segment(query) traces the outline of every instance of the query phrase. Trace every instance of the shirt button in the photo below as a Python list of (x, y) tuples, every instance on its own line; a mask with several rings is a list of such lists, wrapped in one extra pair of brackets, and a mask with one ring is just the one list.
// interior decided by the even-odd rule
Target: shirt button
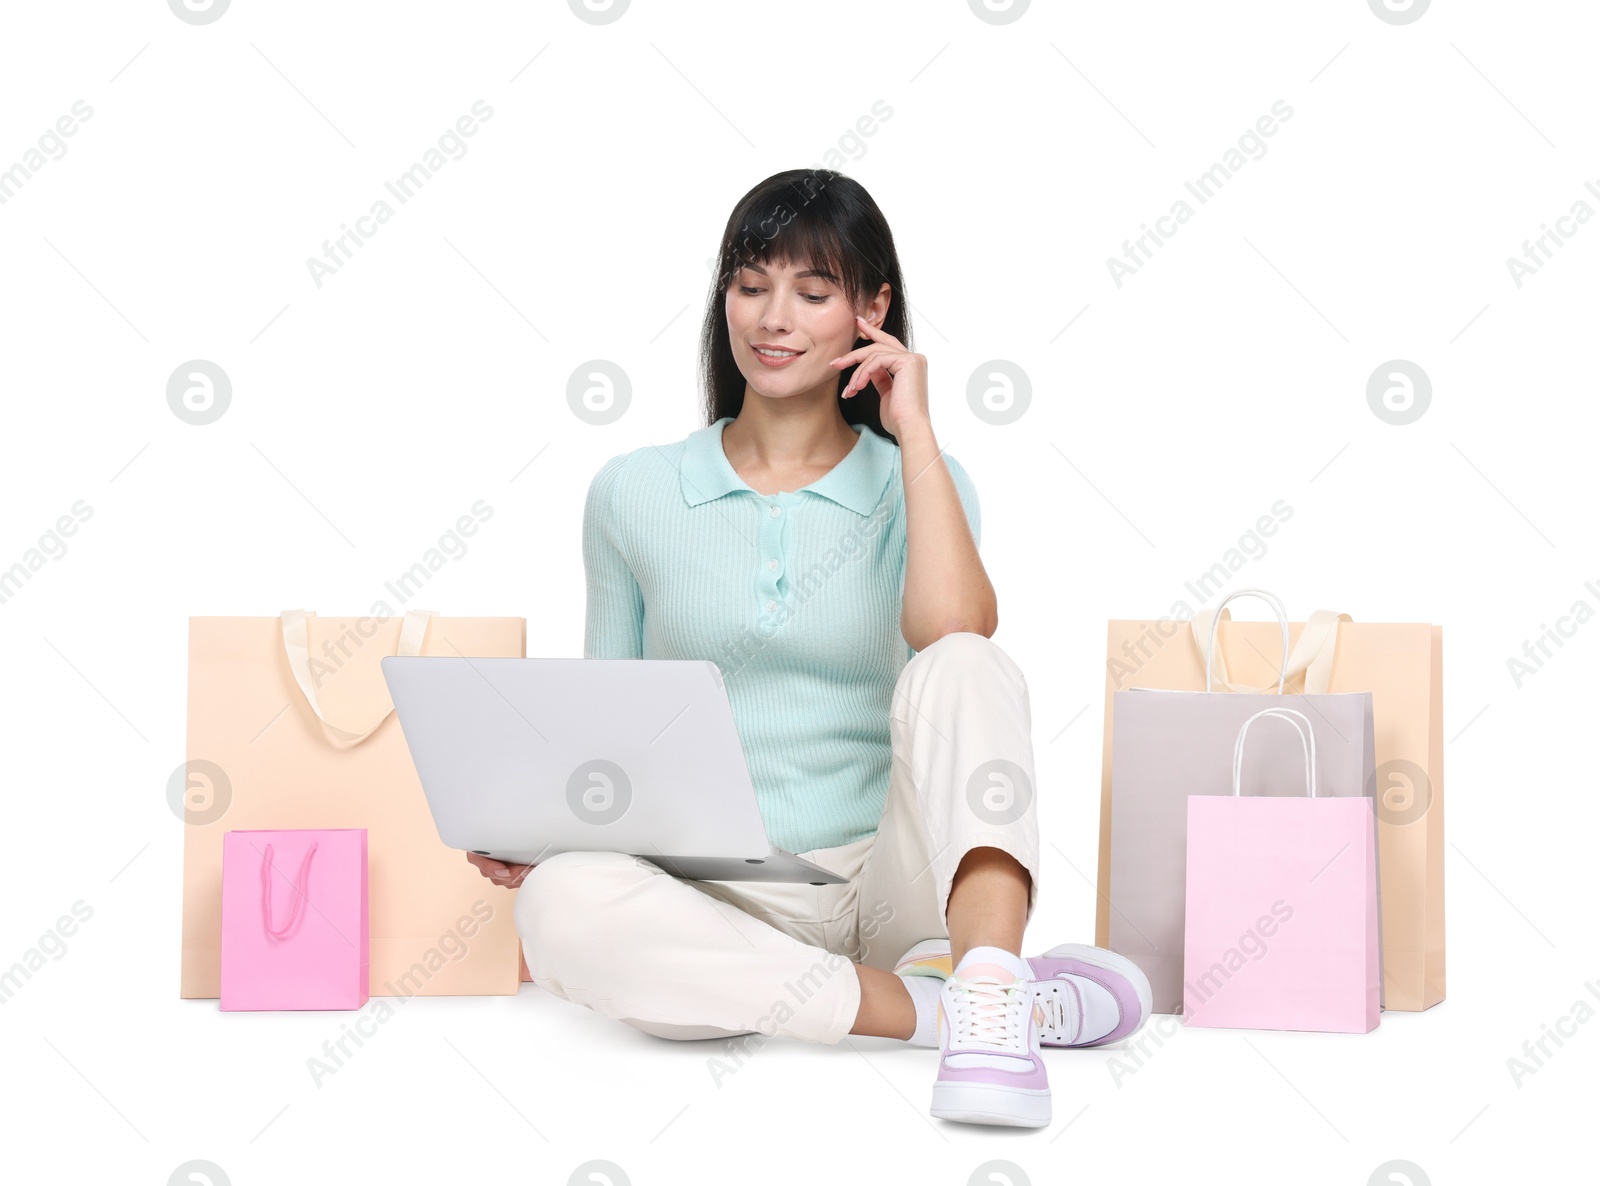
[(770, 515), (775, 518), (781, 515), (781, 508), (775, 504), (770, 507)]
[(773, 558), (768, 560), (767, 565), (769, 571), (775, 571), (779, 568), (779, 563), (777, 559)]
[(774, 611), (777, 607), (777, 602), (774, 600), (768, 600), (766, 603), (766, 607), (768, 611)]

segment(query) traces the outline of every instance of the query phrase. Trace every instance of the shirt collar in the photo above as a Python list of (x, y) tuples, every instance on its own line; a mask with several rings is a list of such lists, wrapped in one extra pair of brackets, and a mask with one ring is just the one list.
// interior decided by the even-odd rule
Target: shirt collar
[[(859, 438), (848, 454), (826, 475), (801, 489), (827, 498), (865, 517), (877, 507), (891, 476), (896, 446), (864, 424), (851, 424)], [(687, 505), (692, 507), (736, 491), (753, 490), (732, 467), (722, 446), (722, 429), (734, 420), (730, 415), (688, 434), (680, 467), (680, 486)]]

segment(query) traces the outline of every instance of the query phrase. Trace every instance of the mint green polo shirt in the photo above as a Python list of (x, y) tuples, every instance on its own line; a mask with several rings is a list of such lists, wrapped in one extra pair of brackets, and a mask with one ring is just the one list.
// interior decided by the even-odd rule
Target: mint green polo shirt
[[(899, 446), (859, 424), (853, 449), (828, 473), (799, 491), (760, 495), (737, 475), (721, 446), (727, 416), (673, 444), (641, 447), (609, 459), (592, 478), (585, 504), (582, 542), (587, 584), (584, 655), (591, 658), (711, 659), (720, 667), (770, 841), (795, 854), (847, 844), (875, 833), (885, 804), (891, 763), (890, 702), (899, 673), (914, 652), (899, 631), (907, 547)], [(946, 452), (945, 458), (975, 541), (981, 541), (979, 498), (965, 470)]]

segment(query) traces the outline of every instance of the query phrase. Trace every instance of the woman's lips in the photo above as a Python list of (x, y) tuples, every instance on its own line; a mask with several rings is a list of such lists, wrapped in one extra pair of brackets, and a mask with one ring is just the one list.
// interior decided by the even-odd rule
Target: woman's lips
[(754, 354), (760, 363), (768, 368), (777, 369), (788, 365), (801, 356), (805, 352), (801, 351), (788, 354), (780, 358), (763, 353), (760, 348), (752, 348)]

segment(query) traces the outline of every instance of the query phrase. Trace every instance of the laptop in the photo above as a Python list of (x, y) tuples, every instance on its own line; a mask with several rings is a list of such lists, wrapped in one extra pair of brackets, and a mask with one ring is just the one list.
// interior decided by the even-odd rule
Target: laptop
[(647, 859), (671, 874), (693, 880), (843, 884), (847, 879), (769, 843), (719, 667), (709, 660), (389, 656), (380, 664), (440, 838), (445, 845), (510, 863), (533, 864), (562, 851), (615, 851)]

